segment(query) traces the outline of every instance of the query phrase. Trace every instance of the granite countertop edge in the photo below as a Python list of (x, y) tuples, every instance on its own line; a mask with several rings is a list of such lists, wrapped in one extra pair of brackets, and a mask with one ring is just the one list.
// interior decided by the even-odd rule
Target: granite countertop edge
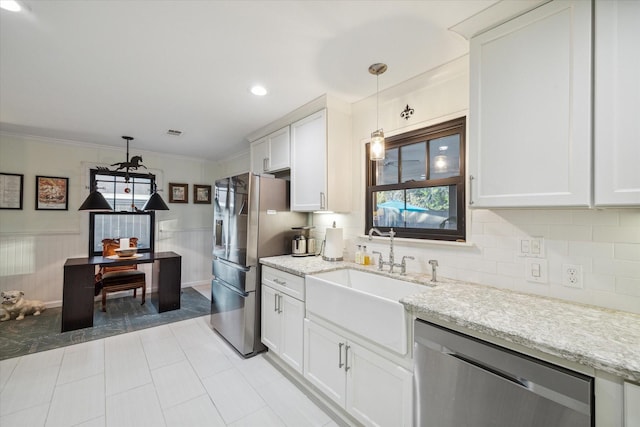
[(428, 286), (424, 292), (406, 297), (400, 300), (407, 310), (415, 316), (424, 320), (432, 319), (456, 325), (480, 333), (618, 376), (630, 381), (640, 383), (640, 315), (499, 288), (483, 285), (443, 279), (434, 287), (430, 282), (430, 276), (425, 274), (409, 274), (405, 276), (378, 271), (374, 266), (363, 266), (344, 261), (333, 262), (325, 261), (320, 257), (303, 257), (280, 256), (259, 259), (262, 264), (302, 277), (311, 274), (348, 268), (353, 268)]
[(518, 334), (509, 333), (492, 327), (455, 316), (447, 315), (437, 311), (425, 309), (424, 307), (401, 301), (409, 311), (415, 314), (418, 318), (429, 321), (434, 319), (443, 322), (457, 325), (461, 327), (515, 344), (569, 361), (607, 372), (633, 382), (640, 382), (640, 371), (628, 368), (618, 363), (613, 363), (608, 360), (602, 360), (568, 349), (563, 349), (553, 345), (548, 345)]

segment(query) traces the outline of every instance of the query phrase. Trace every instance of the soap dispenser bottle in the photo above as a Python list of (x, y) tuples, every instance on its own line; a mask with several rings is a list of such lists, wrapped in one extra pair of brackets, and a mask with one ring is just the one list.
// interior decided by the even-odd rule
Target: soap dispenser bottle
[(355, 263), (358, 264), (362, 264), (362, 256), (361, 245), (357, 245), (357, 248), (355, 254)]
[(362, 259), (362, 264), (365, 265), (370, 265), (371, 263), (370, 257), (367, 251), (366, 246), (363, 246)]

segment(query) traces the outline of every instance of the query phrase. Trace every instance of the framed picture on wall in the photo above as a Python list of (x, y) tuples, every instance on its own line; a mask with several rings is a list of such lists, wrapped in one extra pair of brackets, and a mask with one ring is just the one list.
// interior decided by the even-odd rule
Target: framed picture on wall
[(200, 185), (194, 184), (194, 204), (211, 204), (211, 185)]
[(35, 202), (36, 210), (68, 210), (68, 187), (69, 179), (64, 177), (36, 176), (36, 200)]
[(169, 183), (169, 203), (188, 203), (188, 184), (176, 183)]
[(23, 185), (24, 177), (22, 174), (4, 173), (0, 173), (0, 209), (14, 209), (21, 210), (23, 207)]

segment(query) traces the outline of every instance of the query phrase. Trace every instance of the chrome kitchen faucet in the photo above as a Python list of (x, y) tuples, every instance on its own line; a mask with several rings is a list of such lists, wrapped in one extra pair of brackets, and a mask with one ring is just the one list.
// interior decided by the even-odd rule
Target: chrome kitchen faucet
[(382, 237), (390, 237), (390, 244), (389, 261), (384, 262), (382, 253), (377, 252), (373, 252), (379, 254), (378, 263), (378, 270), (382, 270), (384, 265), (389, 265), (390, 267), (389, 273), (393, 273), (394, 267), (401, 267), (404, 272), (407, 264), (398, 264), (394, 263), (394, 247), (393, 243), (394, 241), (395, 231), (391, 227), (389, 232), (382, 232), (376, 228), (370, 228), (368, 235), (371, 241), (374, 233)]

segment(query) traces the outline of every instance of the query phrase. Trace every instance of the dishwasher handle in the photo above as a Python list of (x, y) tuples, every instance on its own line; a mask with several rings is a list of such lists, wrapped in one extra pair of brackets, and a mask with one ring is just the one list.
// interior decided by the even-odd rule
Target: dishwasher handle
[(510, 374), (472, 360), (462, 355), (453, 352), (447, 351), (442, 352), (447, 354), (461, 361), (498, 376), (506, 380), (514, 383), (525, 388), (529, 388), (530, 382), (524, 379), (519, 378)]

